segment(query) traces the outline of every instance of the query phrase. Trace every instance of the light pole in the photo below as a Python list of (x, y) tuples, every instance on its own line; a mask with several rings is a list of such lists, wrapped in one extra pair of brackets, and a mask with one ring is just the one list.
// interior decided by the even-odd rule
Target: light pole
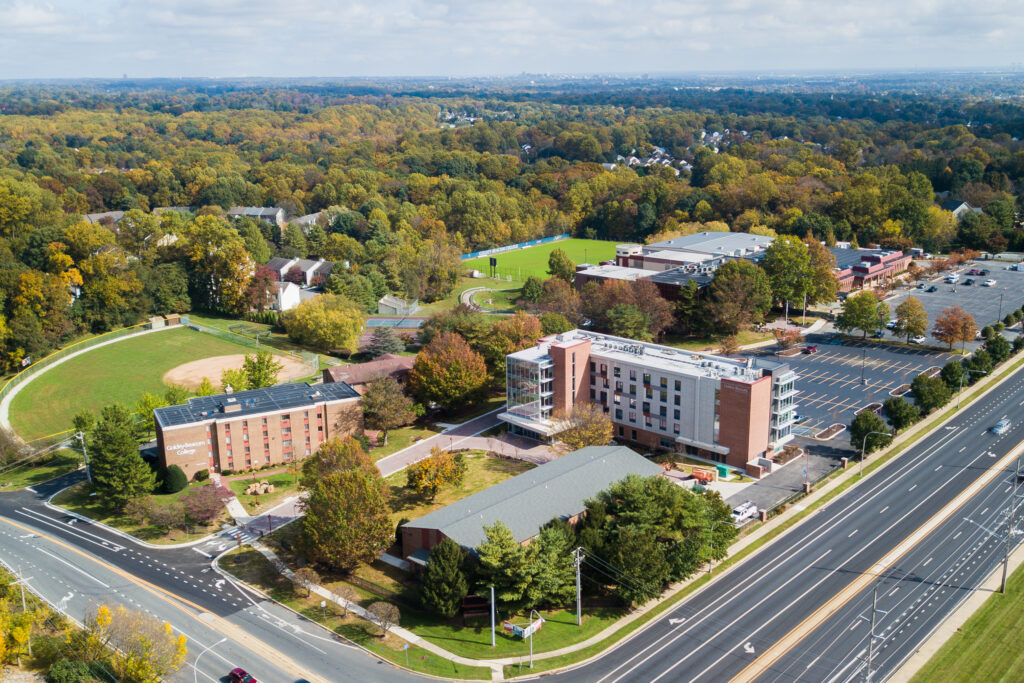
[(195, 683), (198, 683), (198, 665), (200, 657), (208, 651), (227, 640), (227, 638), (225, 637), (218, 641), (208, 646), (200, 652), (197, 656), (193, 665), (194, 673), (194, 677)]
[(987, 374), (982, 371), (978, 370), (974, 370), (963, 368), (963, 372), (961, 374), (958, 393), (957, 406), (955, 407), (959, 410), (960, 404), (964, 378), (966, 372), (966, 376), (969, 376), (969, 373), (975, 373), (983, 375)]
[(1008, 563), (1015, 518), (1015, 511), (1018, 491), (1021, 475), (1021, 471), (1020, 467), (1021, 463), (1020, 458), (1017, 459), (1013, 491), (1010, 502), (1010, 506), (1005, 547), (1001, 582), (1000, 593), (1005, 594), (1006, 590)]
[(75, 436), (80, 440), (82, 446), (83, 456), (85, 463), (88, 481), (92, 483), (91, 469), (89, 465), (86, 446), (84, 437), (84, 433), (82, 431), (78, 431)]
[(873, 593), (872, 611), (870, 621), (870, 628), (866, 677), (865, 679), (867, 683), (870, 683), (872, 675), (873, 653), (873, 645), (876, 638), (875, 634), (876, 616), (879, 612), (886, 615), (887, 611), (877, 610), (877, 601), (878, 587), (876, 583)]
[(326, 626), (326, 604), (327, 606), (326, 600), (321, 600), (320, 605), (322, 609), (323, 613), (323, 619)]
[(873, 434), (892, 436), (892, 434), (888, 432), (871, 431), (864, 435), (862, 442), (862, 447), (860, 457), (860, 465), (859, 476), (863, 477), (863, 470), (865, 455), (867, 438)]
[(531, 610), (530, 615), (530, 620), (529, 625), (530, 633), (529, 637), (530, 641), (530, 669), (533, 669), (533, 641), (534, 631), (532, 627), (534, 622), (532, 617), (536, 614), (539, 621), (543, 623), (543, 619), (539, 613), (535, 610)]
[(861, 374), (860, 381), (862, 386), (866, 384), (865, 372), (866, 358), (866, 345), (862, 350), (862, 355)]
[[(726, 522), (723, 520), (717, 520), (711, 525), (709, 533), (709, 548), (712, 555), (714, 551), (714, 538), (713, 533), (718, 527)], [(712, 574), (713, 564), (713, 558), (709, 556), (708, 574)]]
[(1003, 302), (1003, 297), (1004, 293), (1002, 292), (1000, 293), (999, 306), (999, 313), (997, 317), (997, 321), (1001, 321), (1002, 317), (1001, 313)]
[(490, 593), (491, 601), (490, 599), (491, 625), (491, 647), (495, 647), (495, 605), (494, 586), (490, 585)]
[(577, 626), (581, 626), (581, 565), (584, 558), (584, 549), (578, 546), (573, 552), (573, 559), (576, 572), (576, 590)]

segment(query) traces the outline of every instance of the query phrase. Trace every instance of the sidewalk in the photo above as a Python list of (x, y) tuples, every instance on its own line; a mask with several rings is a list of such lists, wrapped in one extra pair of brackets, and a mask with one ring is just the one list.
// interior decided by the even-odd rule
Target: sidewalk
[(411, 445), (403, 449), (384, 457), (377, 461), (376, 465), (384, 478), (404, 469), (409, 465), (429, 456), (432, 448), (436, 446), (445, 449), (451, 449), (462, 445), (468, 438), (477, 436), (500, 423), (496, 416), (506, 408), (502, 407), (483, 415), (444, 430), (440, 433)]

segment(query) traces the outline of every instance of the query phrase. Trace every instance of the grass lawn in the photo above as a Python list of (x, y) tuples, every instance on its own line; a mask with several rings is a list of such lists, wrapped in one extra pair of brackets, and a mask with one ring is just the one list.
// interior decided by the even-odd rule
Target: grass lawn
[(442, 489), (433, 501), (427, 500), (405, 488), (407, 477), (404, 471), (393, 474), (384, 479), (391, 489), (391, 505), (393, 512), (392, 518), (396, 524), (401, 518), (416, 519), (434, 510), (462, 499), (534, 467), (531, 463), (487, 457), (483, 451), (469, 451), (464, 454), (467, 467), (466, 474), (461, 487)]
[(500, 408), (505, 404), (506, 398), (506, 394), (504, 392), (487, 397), (486, 401), (478, 401), (469, 405), (445, 413), (439, 420), (446, 424), (454, 424), (461, 423), (488, 413)]
[[(249, 548), (235, 549), (220, 561), (221, 568), (262, 589), (274, 598), (309, 619), (325, 626), (336, 633), (365, 648), (387, 661), (403, 666), (419, 672), (449, 679), (491, 680), (490, 668), (456, 664), (410, 643), (407, 653), (402, 649), (404, 641), (391, 634), (381, 638), (379, 629), (360, 618), (344, 614), (337, 605), (329, 604), (326, 613), (319, 605), (321, 599), (317, 596), (307, 597), (304, 590), (297, 590), (278, 573), (262, 555)], [(405, 626), (408, 612), (403, 610), (400, 626)]]
[(400, 450), (412, 444), (415, 439), (421, 440), (433, 436), (439, 432), (428, 428), (413, 425), (389, 431), (388, 436), (388, 444), (370, 449), (369, 456), (375, 461)]
[[(587, 263), (597, 264), (602, 261), (615, 259), (615, 246), (621, 242), (580, 239), (567, 239), (560, 241), (492, 255), (497, 259), (497, 271), (504, 277), (510, 276), (514, 279), (521, 281), (532, 275), (544, 279), (548, 278), (547, 269), (549, 255), (555, 249), (562, 249), (576, 264)], [(468, 269), (475, 269), (485, 273), (489, 273), (489, 256), (462, 261), (463, 266)]]
[[(298, 494), (297, 476), (288, 472), (280, 472), (263, 476), (259, 471), (247, 475), (222, 479), (235, 494), (238, 499), (249, 514), (256, 515), (272, 508), (285, 498)], [(244, 491), (253, 482), (266, 481), (275, 486), (274, 492), (262, 495), (245, 495)]]
[[(668, 334), (665, 339), (664, 344), (678, 348), (697, 351), (708, 351), (717, 352), (722, 340), (716, 337), (696, 339), (682, 337), (678, 335)], [(741, 330), (737, 335), (739, 345), (743, 346), (749, 344), (772, 340), (775, 339), (771, 333), (762, 333), (749, 330)]]
[[(124, 515), (112, 511), (101, 505), (99, 496), (91, 496), (92, 488), (88, 482), (83, 482), (63, 491), (53, 498), (52, 503), (76, 513), (112, 527), (145, 541), (157, 544), (165, 544), (180, 543), (198, 539), (218, 530), (222, 521), (228, 517), (226, 509), (212, 524), (205, 526), (192, 526), (190, 534), (177, 528), (169, 531), (147, 524), (140, 524)], [(178, 501), (193, 488), (210, 484), (191, 484), (180, 492), (173, 494), (160, 494), (151, 496), (154, 505), (166, 505)]]
[(1024, 681), (1024, 651), (1019, 647), (1020, 635), (1024, 630), (1024, 568), (1019, 568), (1009, 577), (1006, 595), (993, 594), (917, 673), (912, 679), (912, 683), (970, 681)]
[[(273, 332), (270, 325), (233, 318), (207, 314), (189, 313), (188, 316), (191, 321), (203, 326), (219, 329), (242, 336), (253, 338), (258, 334), (260, 344), (282, 351), (294, 353), (310, 352), (314, 350), (295, 343), (283, 332)], [(321, 365), (338, 361), (336, 357), (320, 353)]]
[(183, 363), (207, 357), (252, 352), (251, 348), (184, 328), (155, 332), (117, 342), (88, 351), (44, 372), (25, 385), (11, 403), (11, 422), (16, 432), (25, 440), (31, 440), (68, 429), (75, 414), (86, 408), (97, 410), (108, 404), (117, 402), (133, 406), (145, 392), (162, 393), (166, 388), (161, 378), (169, 370)]
[(26, 464), (11, 468), (0, 473), (0, 491), (12, 491), (44, 482), (76, 469), (84, 462), (80, 452), (69, 449), (61, 449), (54, 452), (33, 460)]
[(480, 292), (473, 296), (473, 302), (486, 310), (497, 312), (515, 312), (515, 301), (521, 297), (522, 285), (510, 283), (498, 282), (492, 290)]

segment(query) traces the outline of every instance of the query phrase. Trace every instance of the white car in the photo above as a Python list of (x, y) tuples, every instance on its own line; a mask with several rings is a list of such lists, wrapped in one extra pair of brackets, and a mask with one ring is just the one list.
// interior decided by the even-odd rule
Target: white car
[(914, 344), (923, 344), (927, 341), (926, 337), (921, 335), (913, 336), (909, 341)]
[(747, 501), (734, 509), (731, 516), (733, 523), (738, 526), (742, 526), (744, 523), (758, 515), (758, 508), (753, 502)]
[(996, 280), (992, 279), (986, 279), (982, 284), (982, 286), (986, 287), (990, 287), (994, 286), (997, 282)]
[(891, 320), (884, 326), (889, 330), (894, 330), (898, 324), (898, 320)]

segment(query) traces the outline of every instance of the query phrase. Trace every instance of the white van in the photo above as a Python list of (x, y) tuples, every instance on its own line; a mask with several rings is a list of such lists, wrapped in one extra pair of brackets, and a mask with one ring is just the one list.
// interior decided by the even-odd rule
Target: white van
[(957, 283), (960, 278), (960, 273), (952, 273), (946, 276), (946, 283)]
[(753, 503), (748, 501), (736, 507), (733, 511), (731, 516), (734, 524), (740, 526), (749, 520), (757, 516), (758, 512), (758, 507)]

